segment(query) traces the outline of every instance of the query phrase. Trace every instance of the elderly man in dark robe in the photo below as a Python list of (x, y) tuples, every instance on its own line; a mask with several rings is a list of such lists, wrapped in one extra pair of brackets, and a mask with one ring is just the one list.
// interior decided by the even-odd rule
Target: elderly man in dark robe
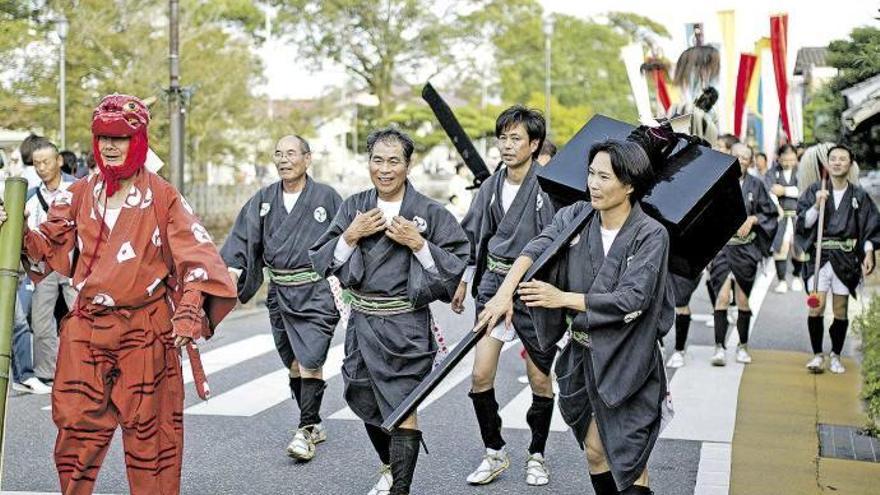
[(315, 456), (317, 444), (326, 440), (326, 433), (321, 423), (320, 408), (326, 386), (322, 371), (336, 325), (340, 318), (329, 283), (312, 269), (307, 250), (327, 229), (343, 199), (330, 186), (314, 181), (307, 172), (312, 160), (308, 142), (298, 135), (284, 136), (277, 142), (273, 157), (281, 180), (259, 190), (243, 207), (221, 251), (230, 271), (237, 277), (239, 298), (243, 302), (250, 300), (263, 283), (263, 269), (267, 268), (270, 281), (267, 302), (275, 344), (285, 368), (289, 370), (289, 385), (292, 397), (300, 409), (300, 423), (286, 450), (288, 455), (300, 461), (309, 461)]
[[(498, 291), (479, 316), (477, 329), (487, 324), (490, 329), (498, 320), (512, 321), (514, 296), (529, 308), (543, 346), (555, 345), (567, 330), (571, 339), (556, 361), (560, 409), (581, 447), (585, 445), (591, 480), (596, 494), (649, 494), (646, 463), (660, 432), (662, 405), (668, 388), (658, 340), (674, 323), (674, 302), (667, 275), (669, 237), (665, 227), (644, 213), (638, 201), (654, 183), (654, 174), (647, 155), (640, 145), (630, 142), (604, 141), (590, 149), (588, 184), (591, 202), (580, 201), (557, 212), (552, 223), (523, 249)], [(538, 258), (547, 251), (555, 254), (540, 266), (537, 278), (519, 283)]]
[(407, 135), (391, 128), (373, 132), (367, 139), (370, 173), (374, 188), (356, 194), (345, 200), (327, 232), (317, 241), (310, 253), (315, 270), (322, 276), (337, 275), (352, 309), (347, 331), (342, 372), (347, 404), (364, 422), (370, 439), (383, 465), (380, 478), (369, 494), (409, 494), (422, 436), (414, 413), (389, 435), (379, 427), (430, 372), (438, 349), (431, 330), (433, 317), (428, 305), (435, 301), (450, 302), (465, 270), (469, 250), (467, 238), (453, 215), (440, 204), (419, 193), (407, 179), (415, 144)]

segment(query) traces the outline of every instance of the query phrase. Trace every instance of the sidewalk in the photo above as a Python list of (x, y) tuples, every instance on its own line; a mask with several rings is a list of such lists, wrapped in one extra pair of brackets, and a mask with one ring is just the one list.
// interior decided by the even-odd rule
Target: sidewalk
[(754, 363), (745, 367), (741, 382), (732, 449), (730, 493), (735, 495), (792, 494), (805, 495), (831, 493), (852, 495), (880, 493), (880, 463), (819, 457), (818, 424), (829, 424), (862, 427), (867, 423), (859, 402), (860, 371), (857, 363), (851, 359), (843, 359), (848, 372), (842, 375), (825, 374), (815, 375), (807, 373), (804, 366), (809, 357), (806, 353), (763, 350), (753, 350)]

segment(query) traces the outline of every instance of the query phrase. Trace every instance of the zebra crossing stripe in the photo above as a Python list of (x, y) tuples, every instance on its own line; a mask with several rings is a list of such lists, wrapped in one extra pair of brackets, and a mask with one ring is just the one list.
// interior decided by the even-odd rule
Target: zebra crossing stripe
[[(203, 353), (201, 357), (206, 374), (215, 373), (271, 351), (275, 349), (273, 336), (267, 333), (253, 336), (243, 340), (228, 344), (213, 350)], [(182, 362), (184, 384), (194, 382), (189, 361)]]
[[(504, 428), (519, 429), (529, 430), (530, 428), (526, 420), (526, 414), (532, 402), (532, 392), (530, 387), (526, 385), (515, 397), (515, 398), (502, 408), (499, 414), (502, 419), (502, 424)], [(551, 431), (565, 432), (568, 428), (559, 411), (558, 405), (555, 404), (551, 424)], [(558, 393), (555, 381), (554, 383), (554, 391)]]
[[(281, 369), (245, 383), (228, 391), (185, 409), (184, 413), (190, 415), (209, 415), (251, 417), (290, 399), (290, 391), (288, 383), (288, 370)], [(330, 348), (323, 370), (324, 374), (324, 381), (329, 380), (339, 374), (344, 356), (343, 343)]]

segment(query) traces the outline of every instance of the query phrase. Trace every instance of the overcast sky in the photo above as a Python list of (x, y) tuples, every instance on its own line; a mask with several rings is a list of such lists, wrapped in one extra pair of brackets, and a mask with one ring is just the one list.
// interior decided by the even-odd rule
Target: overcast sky
[[(802, 0), (708, 0), (701, 2), (690, 0), (594, 0), (573, 2), (569, 0), (542, 0), (546, 10), (586, 18), (612, 11), (631, 11), (650, 18), (666, 26), (673, 39), (661, 43), (667, 58), (674, 60), (686, 46), (684, 24), (692, 22), (704, 22), (707, 42), (720, 42), (717, 11), (735, 9), (735, 24), (738, 51), (750, 51), (758, 38), (769, 35), (769, 14), (784, 12), (789, 13), (789, 71), (793, 70), (793, 61), (798, 48), (806, 46), (825, 46), (834, 39), (846, 38), (854, 27), (870, 24), (876, 26), (880, 1), (864, 0), (833, 0), (829, 2)], [(265, 62), (266, 91), (274, 98), (309, 98), (320, 96), (328, 86), (340, 85), (345, 77), (341, 69), (328, 68), (312, 73), (310, 67), (296, 61), (296, 49), (277, 42), (260, 50)]]

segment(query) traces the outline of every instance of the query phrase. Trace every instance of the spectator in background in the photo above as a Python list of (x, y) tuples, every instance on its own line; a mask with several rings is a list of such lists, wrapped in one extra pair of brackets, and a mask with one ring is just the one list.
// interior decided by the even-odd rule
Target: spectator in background
[(541, 149), (538, 156), (537, 161), (542, 166), (547, 164), (554, 157), (557, 152), (557, 148), (555, 144), (549, 139), (545, 139)]
[(23, 166), (20, 176), (28, 180), (28, 187), (31, 188), (39, 186), (41, 182), (33, 165), (32, 153), (33, 153), (35, 143), (43, 138), (35, 134), (31, 134), (24, 139), (19, 147)]
[(75, 176), (77, 178), (87, 177), (90, 178), (99, 172), (96, 166), (96, 163), (93, 152), (89, 152), (84, 155), (83, 160), (84, 166), (77, 169)]
[(739, 138), (732, 134), (724, 134), (719, 136), (715, 144), (714, 149), (723, 153), (731, 154), (731, 150), (733, 145), (740, 142)]
[[(37, 377), (46, 382), (53, 380), (55, 373), (55, 363), (58, 350), (58, 322), (55, 316), (55, 310), (59, 295), (63, 296), (68, 308), (72, 307), (77, 293), (70, 283), (70, 279), (57, 272), (53, 272), (35, 285), (31, 310), (31, 323), (34, 335), (34, 371)], [(37, 173), (41, 181), (39, 186), (29, 189), (25, 206), (28, 227), (32, 230), (37, 230), (41, 224), (47, 220), (49, 208), (58, 194), (66, 190), (75, 180), (72, 176), (62, 173), (63, 159), (56, 147), (50, 140), (41, 137), (31, 142), (32, 159)], [(49, 269), (38, 264), (31, 269), (44, 273)]]
[(766, 153), (761, 152), (755, 154), (754, 166), (757, 173), (763, 178), (766, 174), (768, 169), (768, 165)]
[(78, 161), (77, 157), (73, 152), (68, 150), (60, 151), (60, 155), (64, 161), (61, 167), (61, 173), (69, 175), (73, 177), (77, 169)]

